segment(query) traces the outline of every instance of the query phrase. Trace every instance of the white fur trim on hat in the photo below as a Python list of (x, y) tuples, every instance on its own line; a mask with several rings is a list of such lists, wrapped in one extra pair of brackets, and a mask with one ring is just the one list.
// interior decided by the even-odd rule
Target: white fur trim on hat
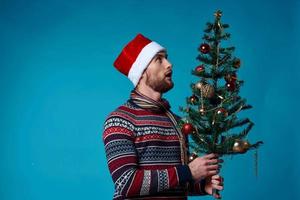
[(154, 56), (159, 52), (163, 50), (165, 50), (165, 48), (153, 41), (152, 42), (148, 44), (142, 49), (137, 58), (130, 69), (129, 73), (128, 74), (128, 78), (133, 82), (134, 86), (136, 86), (140, 79), (144, 71), (147, 67), (151, 61)]

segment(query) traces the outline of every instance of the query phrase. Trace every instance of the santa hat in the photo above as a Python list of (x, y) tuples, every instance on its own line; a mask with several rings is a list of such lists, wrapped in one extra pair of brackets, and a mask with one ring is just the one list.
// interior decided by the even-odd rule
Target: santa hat
[(135, 86), (137, 85), (144, 71), (147, 67), (151, 61), (154, 56), (159, 52), (165, 50), (165, 48), (153, 41), (152, 41), (141, 34), (136, 34), (138, 35), (125, 46), (120, 54), (117, 58), (114, 63), (114, 65), (118, 70), (129, 78)]

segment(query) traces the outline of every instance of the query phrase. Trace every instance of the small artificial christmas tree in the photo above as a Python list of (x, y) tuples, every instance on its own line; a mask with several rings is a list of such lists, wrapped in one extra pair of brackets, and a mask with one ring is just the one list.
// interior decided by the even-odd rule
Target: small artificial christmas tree
[[(231, 34), (224, 32), (230, 25), (221, 23), (222, 12), (220, 10), (215, 13), (215, 18), (214, 23), (207, 23), (207, 27), (204, 31), (203, 42), (198, 49), (200, 53), (197, 58), (201, 63), (191, 73), (199, 78), (199, 81), (191, 84), (192, 94), (187, 100), (187, 105), (185, 108), (181, 107), (180, 110), (184, 112), (185, 116), (181, 120), (179, 125), (183, 133), (190, 135), (192, 140), (189, 144), (193, 154), (189, 155), (190, 161), (196, 157), (200, 153), (218, 153), (220, 156), (225, 155), (242, 154), (252, 149), (256, 149), (262, 144), (262, 140), (252, 144), (245, 138), (254, 124), (249, 118), (238, 119), (237, 115), (240, 111), (252, 108), (252, 106), (246, 103), (246, 99), (239, 96), (240, 89), (244, 82), (238, 78), (237, 73), (241, 64), (241, 60), (233, 55), (234, 47), (222, 47), (221, 42), (229, 39)], [(233, 129), (244, 127), (237, 133), (233, 133)]]

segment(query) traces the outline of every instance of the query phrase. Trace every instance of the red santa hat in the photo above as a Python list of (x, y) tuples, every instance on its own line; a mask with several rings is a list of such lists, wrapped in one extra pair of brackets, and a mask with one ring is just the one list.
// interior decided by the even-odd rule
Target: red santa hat
[(141, 34), (137, 34), (137, 36), (127, 44), (117, 58), (114, 63), (114, 65), (118, 70), (129, 78), (135, 86), (137, 85), (144, 71), (147, 67), (151, 61), (154, 56), (159, 52), (165, 50), (165, 48), (153, 41), (152, 41)]

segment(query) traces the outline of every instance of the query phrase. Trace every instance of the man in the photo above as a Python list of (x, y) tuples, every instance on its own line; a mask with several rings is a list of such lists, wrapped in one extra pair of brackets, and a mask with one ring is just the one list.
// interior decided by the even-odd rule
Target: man
[[(135, 38), (126, 45), (114, 63), (114, 66), (131, 80), (135, 87), (130, 96), (129, 100), (109, 115), (105, 123), (103, 137), (108, 165), (111, 175), (115, 185), (115, 193), (113, 199), (169, 199), (178, 200), (187, 199), (187, 195), (201, 195), (212, 194), (212, 189), (223, 190), (223, 180), (218, 174), (220, 160), (217, 155), (211, 154), (199, 157), (188, 163), (187, 158), (188, 154), (186, 137), (180, 131), (176, 126), (178, 118), (170, 111), (170, 107), (167, 100), (163, 99), (162, 95), (173, 88), (172, 73), (172, 66), (167, 57), (166, 49), (157, 43), (145, 37), (139, 33)], [(214, 198), (220, 198), (220, 195), (214, 194)]]

